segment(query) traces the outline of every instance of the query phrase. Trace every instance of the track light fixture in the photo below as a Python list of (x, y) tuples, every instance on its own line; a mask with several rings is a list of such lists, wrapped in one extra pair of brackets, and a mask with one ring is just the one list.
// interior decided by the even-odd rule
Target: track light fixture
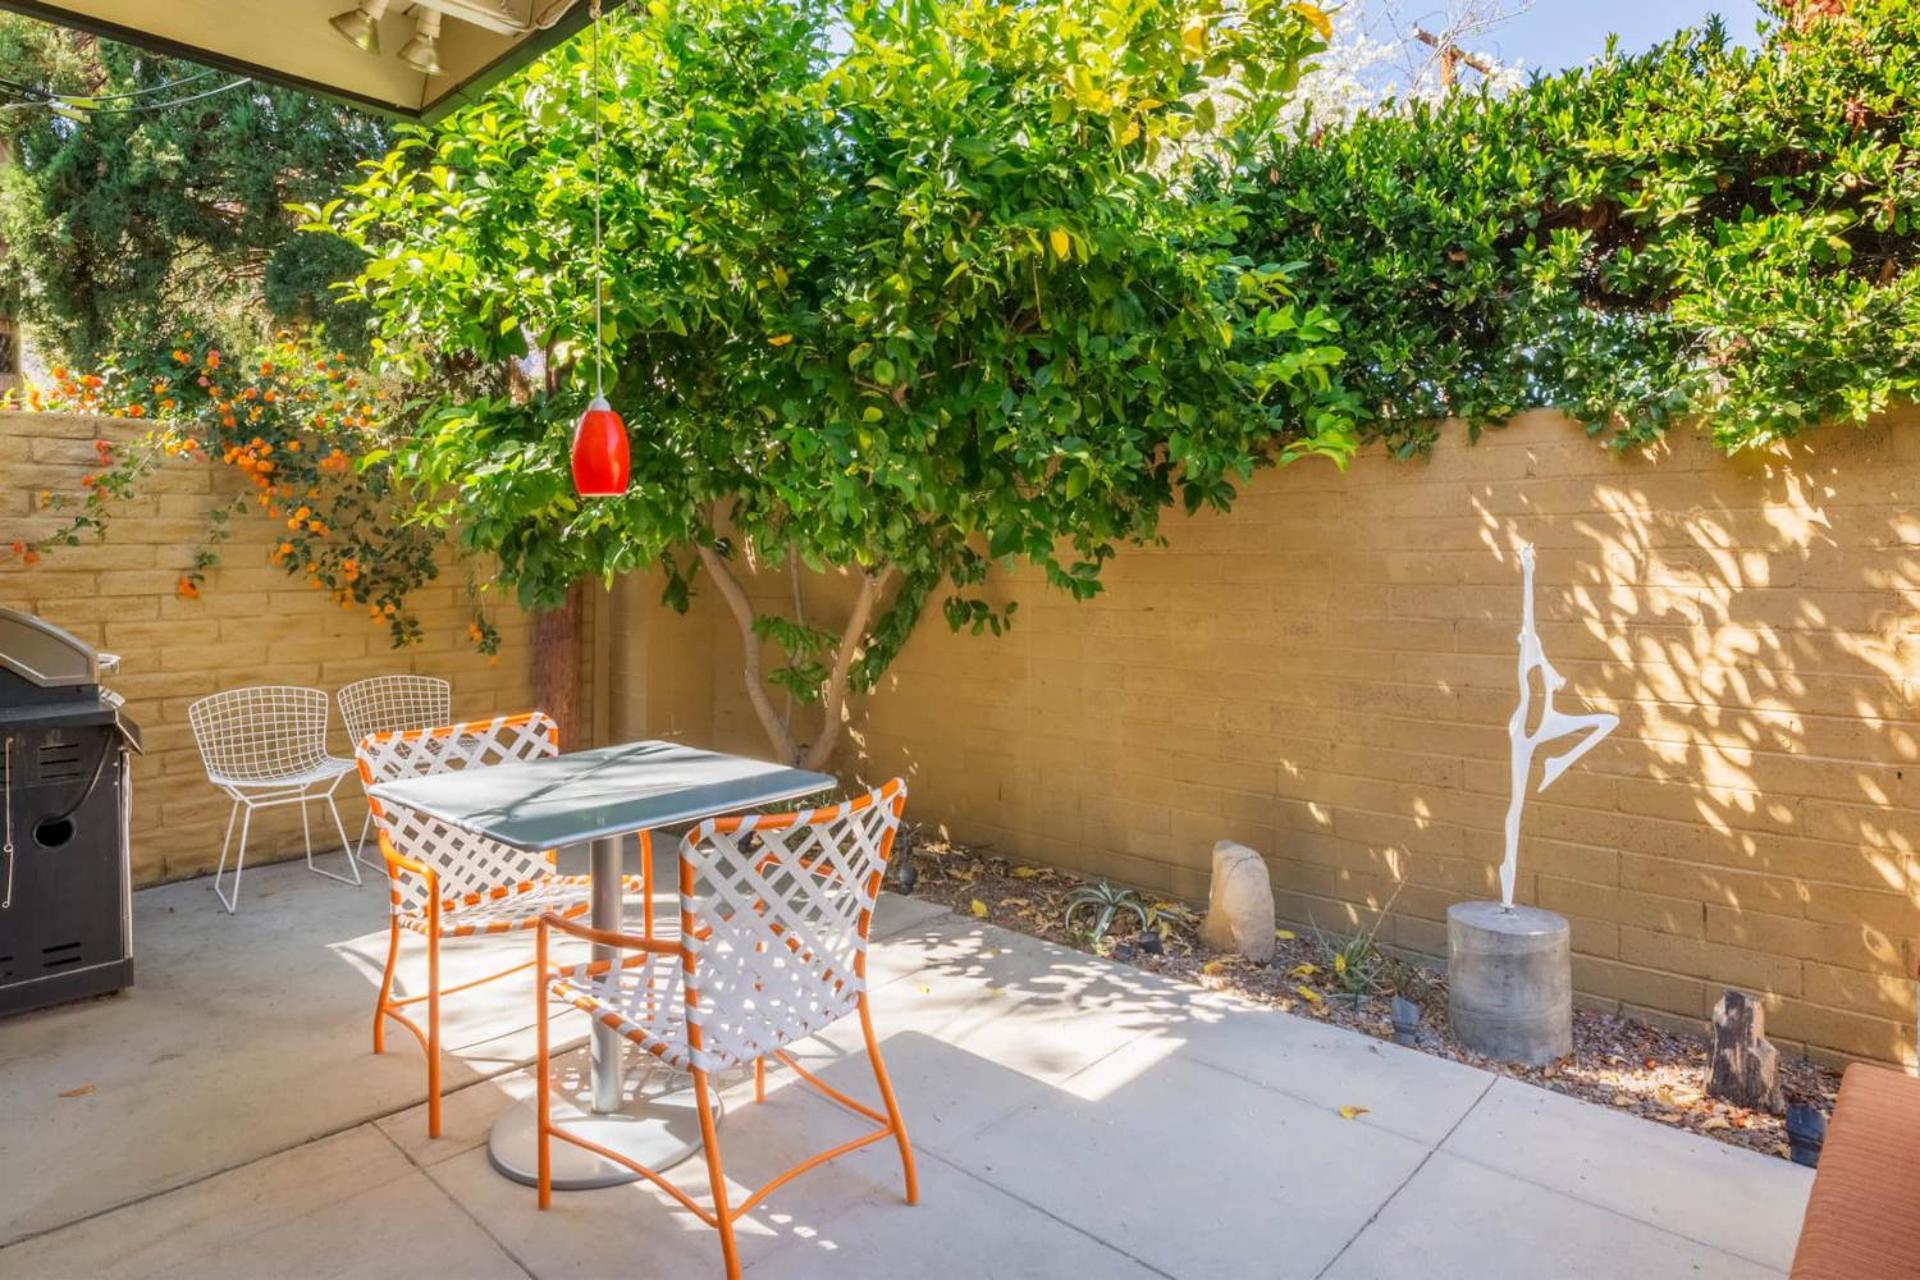
[(367, 54), (378, 55), (380, 51), (378, 25), (389, 6), (390, 0), (361, 0), (356, 8), (337, 15), (330, 19), (330, 24), (344, 37)]
[(437, 76), (444, 72), (437, 55), (437, 43), (441, 26), (441, 13), (422, 6), (417, 8), (415, 33), (399, 51), (399, 58), (410, 67), (426, 76)]

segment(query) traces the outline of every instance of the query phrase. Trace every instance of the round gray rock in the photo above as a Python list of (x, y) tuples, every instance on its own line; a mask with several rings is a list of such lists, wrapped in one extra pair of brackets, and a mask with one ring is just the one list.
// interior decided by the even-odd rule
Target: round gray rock
[(1488, 1057), (1540, 1067), (1572, 1052), (1571, 1013), (1570, 927), (1564, 916), (1527, 906), (1506, 909), (1496, 902), (1463, 902), (1448, 908), (1450, 1019), (1454, 1035), (1466, 1048)]

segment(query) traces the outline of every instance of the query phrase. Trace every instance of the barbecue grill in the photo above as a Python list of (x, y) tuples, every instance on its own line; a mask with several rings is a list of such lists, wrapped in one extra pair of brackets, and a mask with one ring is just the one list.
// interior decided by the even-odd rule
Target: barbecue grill
[(140, 730), (122, 711), (122, 698), (99, 685), (100, 675), (114, 671), (118, 658), (98, 653), (69, 633), (25, 613), (0, 607), (0, 1016), (120, 989), (133, 983), (129, 835), (131, 808), (130, 753), (141, 751)]

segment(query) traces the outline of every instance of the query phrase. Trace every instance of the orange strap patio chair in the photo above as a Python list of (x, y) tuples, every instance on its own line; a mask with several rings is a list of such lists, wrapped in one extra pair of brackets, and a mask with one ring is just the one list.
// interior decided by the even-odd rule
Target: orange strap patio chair
[[(408, 808), (369, 798), (391, 887), (390, 943), (373, 1022), (373, 1052), (384, 1052), (385, 1021), (390, 1017), (412, 1032), (425, 1050), (428, 1076), (428, 1132), (434, 1138), (441, 1133), (440, 998), (530, 969), (533, 960), (442, 990), (440, 983), (440, 941), (534, 929), (543, 913), (567, 920), (590, 911), (591, 877), (559, 875), (554, 850), (531, 854), (457, 828)], [(558, 726), (549, 716), (539, 711), (431, 728), (371, 734), (357, 745), (356, 754), (362, 782), (366, 787), (458, 769), (487, 766), (558, 755)], [(425, 936), (428, 950), (427, 991), (395, 1000), (392, 989), (403, 929)], [(642, 892), (651, 902), (650, 846), (645, 832), (641, 835), (643, 875), (623, 877), (623, 892)], [(423, 1000), (429, 1008), (425, 1031), (401, 1010)]]
[[(892, 1137), (899, 1148), (908, 1205), (918, 1201), (912, 1149), (874, 1032), (866, 980), (866, 956), (874, 906), (904, 808), (905, 784), (899, 778), (844, 804), (796, 813), (707, 819), (687, 834), (679, 847), (680, 933), (674, 940), (592, 929), (552, 912), (541, 917), (536, 952), (542, 983), (538, 1009), (538, 1199), (542, 1210), (551, 1205), (551, 1141), (560, 1138), (631, 1168), (719, 1233), (727, 1278), (740, 1277), (734, 1223), (778, 1187), (837, 1156)], [(550, 999), (570, 1003), (692, 1079), (713, 1203), (706, 1208), (661, 1174), (556, 1126), (552, 1118), (548, 1013)], [(753, 1065), (757, 1101), (764, 1101), (766, 1058), (776, 1058), (822, 1094), (878, 1127), (800, 1161), (730, 1207), (716, 1128), (710, 1074)], [(850, 1014), (858, 1014), (883, 1110), (869, 1107), (813, 1076), (786, 1049)], [(549, 937), (554, 931), (628, 953), (612, 959), (549, 967)]]

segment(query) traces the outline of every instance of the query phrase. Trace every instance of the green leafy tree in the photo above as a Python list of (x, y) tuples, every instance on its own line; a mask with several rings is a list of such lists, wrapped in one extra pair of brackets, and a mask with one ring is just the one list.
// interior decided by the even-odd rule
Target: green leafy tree
[(360, 346), (365, 312), (337, 300), (330, 285), (355, 271), (358, 257), (340, 243), (298, 234), (287, 204), (325, 198), (354, 177), (358, 160), (384, 153), (390, 143), (389, 127), (369, 115), (304, 94), (247, 83), (222, 91), (231, 75), (24, 18), (0, 16), (0, 253), (5, 266), (0, 298), (66, 360), (89, 365), (123, 353), (144, 361), (156, 339), (192, 327), (238, 350), (252, 349), (280, 326), (328, 326), (335, 345)]
[(1371, 415), (1366, 429), (1407, 454), (1429, 445), (1441, 418), (1463, 417), (1477, 430), (1529, 407), (1558, 407), (1621, 443), (1646, 442), (1680, 418), (1704, 420), (1728, 449), (1766, 443), (1827, 422), (1864, 420), (1920, 387), (1920, 7), (1909, 0), (1774, 0), (1772, 26), (1755, 51), (1732, 46), (1718, 22), (1632, 57), (1613, 49), (1593, 67), (1539, 79), (1505, 96), (1474, 94), (1367, 115), (1348, 127), (1284, 135), (1269, 158), (1245, 239), (1249, 254), (1300, 263), (1303, 292), (1339, 317), (1350, 356), (1340, 375)]
[[(351, 194), (310, 216), (370, 255), (351, 295), (377, 312), (390, 360), (532, 361), (530, 391), (451, 402), (406, 449), (400, 469), (436, 499), (422, 513), (498, 559), (524, 603), (554, 606), (574, 581), (659, 564), (679, 605), (703, 573), (734, 613), (745, 641), (747, 690), (776, 752), (817, 766), (831, 755), (847, 696), (871, 687), (941, 586), (949, 624), (998, 632), (1008, 617), (977, 590), (995, 561), (1028, 561), (1075, 599), (1091, 596), (1118, 545), (1153, 541), (1167, 506), (1226, 508), (1254, 469), (1315, 454), (1343, 461), (1353, 447), (1350, 406), (1328, 376), (1341, 357), (1326, 313), (1294, 302), (1287, 271), (1239, 255), (1245, 149), (1268, 132), (1328, 23), (1313, 5), (1193, 0), (922, 0), (895, 8), (726, 0), (658, 0), (649, 10), (608, 20), (600, 84), (583, 38), (433, 132), (409, 133)], [(611, 397), (634, 433), (634, 482), (625, 498), (580, 502), (569, 485), (566, 442), (591, 386), (595, 125), (604, 128), (605, 348)], [(858, 591), (836, 629), (769, 608), (743, 582), (755, 564), (850, 574)], [(822, 705), (819, 729), (798, 734), (774, 707), (774, 689)]]

